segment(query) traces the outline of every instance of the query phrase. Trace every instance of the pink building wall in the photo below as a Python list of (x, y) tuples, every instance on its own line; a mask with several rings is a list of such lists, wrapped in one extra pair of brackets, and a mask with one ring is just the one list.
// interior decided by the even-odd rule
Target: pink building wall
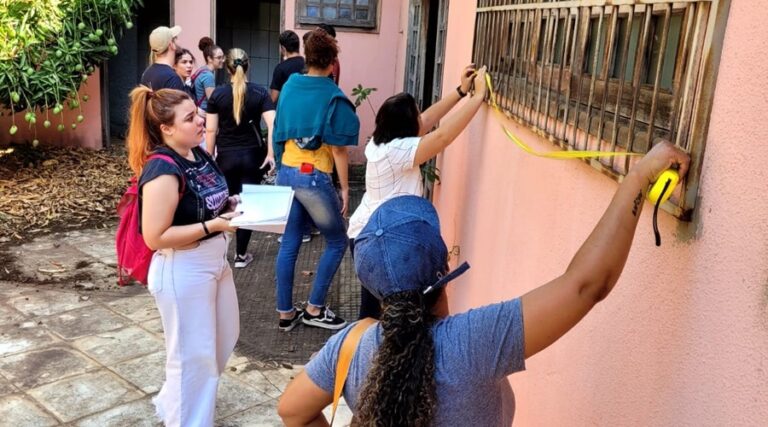
[[(349, 32), (341, 28), (336, 28), (338, 41), (341, 51), (339, 55), (341, 66), (340, 88), (353, 100), (352, 89), (358, 85), (377, 88), (370, 98), (374, 110), (377, 111), (382, 102), (392, 95), (402, 90), (404, 78), (403, 73), (404, 67), (394, 65), (405, 56), (405, 33), (407, 29), (407, 0), (388, 0), (379, 2), (379, 24), (377, 33)], [(365, 163), (364, 146), (374, 129), (375, 115), (369, 106), (365, 104), (357, 108), (361, 123), (359, 147), (350, 151), (350, 161), (354, 163)], [(295, 0), (285, 0), (284, 28), (296, 31), (300, 37), (308, 30), (299, 28), (295, 21)], [(405, 19), (403, 19), (403, 4), (405, 4)]]
[[(63, 122), (66, 127), (65, 131), (60, 132), (56, 129), (61, 120), (50, 111), (51, 128), (46, 129), (42, 126), (45, 118), (40, 111), (36, 111), (37, 117), (37, 138), (42, 145), (65, 146), (79, 146), (94, 149), (99, 149), (103, 147), (101, 112), (101, 100), (99, 84), (100, 75), (98, 70), (80, 87), (79, 96), (88, 95), (90, 100), (81, 103), (84, 121), (78, 124), (74, 131), (70, 127), (80, 113), (79, 109), (71, 110), (66, 105)], [(8, 131), (12, 123), (12, 118), (7, 115), (0, 117), (0, 146), (12, 143), (19, 143), (30, 142), (35, 139), (34, 130), (29, 128), (29, 124), (24, 119), (25, 112), (16, 113), (15, 122), (19, 130), (15, 135), (11, 136)]]
[(212, 19), (211, 12), (214, 4), (214, 0), (170, 0), (174, 2), (172, 21), (173, 25), (178, 25), (182, 27), (182, 32), (179, 37), (179, 41), (180, 45), (190, 50), (196, 57), (199, 65), (204, 65), (204, 60), (201, 53), (197, 48), (199, 40), (206, 35), (215, 39), (214, 30), (212, 26)]
[[(527, 371), (509, 378), (516, 392), (518, 426), (597, 425), (646, 426), (765, 425), (768, 415), (768, 219), (768, 169), (763, 161), (768, 161), (768, 38), (753, 29), (768, 27), (768, 10), (750, 2), (734, 1), (731, 5), (707, 143), (695, 222), (683, 224), (664, 212), (659, 217), (663, 246), (655, 248), (651, 225), (651, 206), (646, 203), (625, 272), (611, 295), (560, 341), (527, 362)], [(447, 243), (461, 247), (459, 259), (471, 261), (472, 269), (450, 288), (451, 309), (456, 312), (522, 294), (560, 275), (602, 214), (618, 184), (581, 162), (540, 159), (524, 154), (501, 134), (496, 119), (485, 106), (461, 137), (439, 158), (442, 180), (435, 196)], [(450, 2), (446, 79), (452, 78), (471, 57), (475, 2)], [(550, 150), (554, 147), (525, 128), (509, 121), (506, 126), (537, 150)]]

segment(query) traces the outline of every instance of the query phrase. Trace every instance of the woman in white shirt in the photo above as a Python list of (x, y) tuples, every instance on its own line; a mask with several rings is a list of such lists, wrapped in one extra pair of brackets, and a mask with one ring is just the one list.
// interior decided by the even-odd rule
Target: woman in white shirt
[[(374, 133), (365, 150), (367, 162), (366, 171), (366, 191), (359, 206), (350, 219), (348, 234), (352, 253), (354, 257), (354, 240), (367, 223), (373, 212), (384, 202), (394, 197), (404, 195), (423, 196), (423, 187), (420, 165), (440, 153), (463, 131), (483, 103), (486, 93), (485, 66), (477, 72), (473, 63), (464, 69), (461, 78), (461, 85), (421, 114), (413, 96), (407, 93), (401, 93), (388, 98), (382, 105), (377, 113)], [(360, 318), (370, 317), (378, 318), (380, 314), (379, 301), (365, 289), (361, 288)], [(429, 132), (470, 90), (474, 79), (475, 91), (456, 113), (441, 123), (439, 128)]]

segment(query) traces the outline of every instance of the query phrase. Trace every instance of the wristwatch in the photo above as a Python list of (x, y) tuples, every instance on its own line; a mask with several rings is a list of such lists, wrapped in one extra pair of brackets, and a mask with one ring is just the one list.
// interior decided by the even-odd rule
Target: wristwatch
[(467, 96), (467, 93), (462, 91), (461, 89), (461, 85), (457, 86), (456, 90), (460, 97), (461, 98)]

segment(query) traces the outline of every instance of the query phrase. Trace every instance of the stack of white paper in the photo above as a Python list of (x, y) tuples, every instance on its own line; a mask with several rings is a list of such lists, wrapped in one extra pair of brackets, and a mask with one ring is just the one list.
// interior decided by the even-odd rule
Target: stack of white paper
[(259, 231), (283, 233), (289, 215), (294, 193), (291, 187), (266, 185), (243, 185), (243, 190), (240, 196), (241, 202), (236, 209), (244, 213), (231, 221), (231, 225), (242, 228)]

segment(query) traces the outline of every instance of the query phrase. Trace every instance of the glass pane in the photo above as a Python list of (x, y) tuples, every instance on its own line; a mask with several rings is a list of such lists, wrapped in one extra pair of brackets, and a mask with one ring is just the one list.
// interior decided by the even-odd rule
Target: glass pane
[(360, 6), (367, 6), (369, 5), (369, 1), (367, 0), (356, 0), (356, 2), (355, 3)]
[(357, 9), (355, 15), (355, 19), (360, 20), (368, 20), (368, 10), (362, 9)]
[(308, 17), (319, 18), (320, 16), (320, 12), (319, 7), (315, 6), (307, 6), (306, 11), (306, 16)]
[(323, 17), (327, 19), (336, 19), (337, 15), (337, 8), (335, 7), (324, 7), (323, 10)]
[(322, 3), (331, 4), (336, 4), (336, 0), (321, 0), (324, 2)]
[(341, 0), (338, 2), (342, 5), (351, 5), (353, 4), (353, 0)]
[(352, 12), (351, 8), (345, 7), (340, 7), (339, 10), (339, 18), (346, 19), (352, 19)]

